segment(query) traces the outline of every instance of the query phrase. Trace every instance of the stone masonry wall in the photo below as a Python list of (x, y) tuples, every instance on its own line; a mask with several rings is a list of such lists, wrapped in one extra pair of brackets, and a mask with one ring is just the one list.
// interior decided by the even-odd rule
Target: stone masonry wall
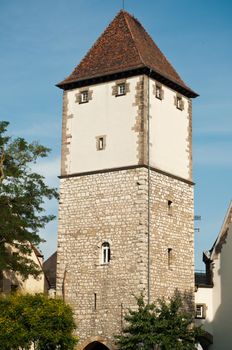
[(178, 287), (180, 292), (189, 294), (190, 299), (193, 298), (194, 288), (194, 225), (193, 192), (193, 185), (160, 173), (151, 171), (151, 214), (150, 225), (151, 237), (150, 241), (151, 271), (151, 301), (155, 301), (159, 296), (170, 297)]
[[(146, 297), (148, 281), (148, 170), (143, 167), (134, 169), (122, 170), (61, 179), (61, 185), (59, 221), (57, 281), (57, 293), (64, 296), (65, 300), (73, 306), (78, 327), (77, 333), (81, 337), (77, 349), (82, 349), (91, 341), (101, 339), (109, 348), (113, 350), (113, 336), (121, 331), (123, 323), (123, 315), (129, 307), (134, 308), (136, 303), (133, 295), (139, 295), (142, 291)], [(193, 196), (192, 185), (157, 172), (151, 171), (150, 240), (150, 266), (151, 302), (162, 296), (170, 297), (176, 288), (182, 291), (193, 290)], [(106, 241), (110, 243), (111, 251), (111, 259), (109, 265), (101, 265), (101, 244)], [(171, 249), (172, 257), (168, 256), (168, 249)], [(171, 209), (167, 204), (172, 202)]]
[[(78, 334), (81, 338), (81, 342), (94, 336), (102, 336), (113, 342), (113, 335), (121, 331), (124, 310), (131, 306), (132, 308), (136, 304), (133, 295), (139, 295), (146, 287), (146, 248), (147, 224), (146, 219), (147, 197), (143, 187), (146, 180), (146, 169), (140, 169), (128, 170), (62, 179), (61, 183), (58, 249), (57, 284), (57, 290), (58, 294), (64, 293), (65, 300), (73, 305), (78, 325)], [(111, 245), (111, 259), (108, 265), (101, 265), (101, 244), (106, 241)]]

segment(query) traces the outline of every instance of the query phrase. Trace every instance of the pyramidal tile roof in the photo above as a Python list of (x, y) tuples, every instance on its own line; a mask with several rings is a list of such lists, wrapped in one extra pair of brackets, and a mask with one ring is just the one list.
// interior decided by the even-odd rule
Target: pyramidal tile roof
[(59, 88), (66, 88), (71, 84), (78, 82), (108, 75), (112, 75), (121, 72), (132, 71), (141, 68), (147, 68), (159, 76), (164, 78), (166, 82), (172, 83), (176, 86), (181, 88), (191, 97), (198, 96), (186, 85), (146, 31), (138, 20), (122, 9), (105, 30), (76, 68), (72, 71), (71, 75), (57, 85)]

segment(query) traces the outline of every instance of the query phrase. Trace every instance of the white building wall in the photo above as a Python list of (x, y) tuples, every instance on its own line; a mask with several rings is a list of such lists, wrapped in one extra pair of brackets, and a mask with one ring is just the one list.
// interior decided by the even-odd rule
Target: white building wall
[[(126, 80), (129, 84), (129, 91), (126, 95), (117, 97), (112, 95), (112, 88), (115, 84), (115, 82), (104, 83), (87, 87), (92, 91), (92, 99), (87, 103), (79, 104), (76, 100), (76, 95), (81, 90), (77, 89), (68, 91), (68, 115), (73, 115), (68, 121), (68, 132), (73, 136), (70, 140), (69, 153), (67, 160), (69, 173), (75, 173), (93, 171), (104, 169), (134, 165), (138, 163), (137, 154), (137, 134), (133, 129), (137, 112), (137, 108), (134, 104), (135, 100), (135, 88), (138, 81), (139, 77), (133, 77)], [(96, 141), (97, 136), (106, 136), (106, 148), (101, 151), (97, 150)]]
[(213, 289), (211, 288), (203, 288), (199, 287), (196, 292), (195, 295), (195, 304), (205, 304), (206, 306), (206, 318), (204, 319), (196, 319), (195, 321), (196, 325), (203, 325), (205, 330), (211, 334), (213, 333), (213, 327), (212, 323), (214, 315), (213, 308)]
[(184, 109), (180, 110), (175, 106), (174, 99), (177, 95), (175, 91), (163, 85), (162, 84), (163, 95), (163, 99), (161, 100), (155, 97), (155, 81), (150, 78), (150, 130), (150, 148), (151, 166), (186, 179), (191, 180), (191, 171), (190, 167), (191, 157), (191, 137), (190, 133), (191, 123), (189, 112), (189, 99), (180, 95), (184, 103)]
[(214, 315), (213, 326), (214, 331), (213, 332), (214, 342), (210, 350), (230, 350), (232, 347), (232, 326), (231, 322), (232, 308), (232, 272), (231, 268), (232, 264), (232, 222), (229, 227), (227, 236), (221, 250), (218, 255), (216, 255), (214, 259), (213, 278), (214, 283), (213, 294)]
[[(116, 82), (109, 82), (86, 87), (91, 93), (91, 100), (87, 103), (78, 103), (77, 96), (84, 88), (67, 91), (67, 119), (66, 132), (68, 140), (68, 151), (65, 156), (66, 174), (72, 174), (141, 164), (138, 149), (141, 145), (141, 130), (138, 132), (138, 97), (138, 86), (141, 82), (142, 76), (138, 76), (125, 79), (129, 86), (129, 91), (123, 96), (115, 97), (112, 93), (112, 89)], [(147, 92), (145, 79), (144, 81), (143, 102), (140, 106), (143, 110), (143, 118), (144, 132), (147, 132), (148, 111), (145, 105), (149, 94), (150, 136), (150, 165), (153, 167), (191, 181), (191, 106), (188, 98), (181, 96), (184, 104), (184, 110), (178, 110), (174, 102), (178, 93), (163, 85), (164, 98), (160, 100), (155, 97), (155, 81), (149, 78), (149, 88)], [(101, 151), (97, 150), (96, 141), (97, 136), (104, 136), (106, 140), (106, 148)], [(146, 150), (147, 138), (144, 134), (144, 160), (146, 163)]]

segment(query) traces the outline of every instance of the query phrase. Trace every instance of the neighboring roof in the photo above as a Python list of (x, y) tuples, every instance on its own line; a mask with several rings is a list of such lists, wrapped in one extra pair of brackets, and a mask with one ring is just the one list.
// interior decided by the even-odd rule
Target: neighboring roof
[(57, 252), (54, 252), (43, 264), (43, 269), (46, 277), (49, 283), (50, 288), (56, 288), (56, 275), (57, 257)]
[(43, 258), (43, 254), (41, 253), (37, 247), (32, 244), (31, 245), (32, 249), (37, 257), (39, 257)]
[(194, 97), (199, 96), (187, 86), (148, 34), (138, 20), (123, 10), (121, 10), (88, 52), (77, 67), (73, 71), (70, 76), (57, 85), (59, 88), (67, 89), (71, 84), (99, 77), (107, 76), (118, 73), (132, 71), (143, 68), (148, 68), (150, 72), (154, 73), (176, 86), (180, 86), (187, 96)]
[(211, 276), (205, 272), (195, 272), (195, 285), (196, 287), (207, 288), (212, 288), (213, 286), (211, 278)]
[(225, 217), (224, 220), (223, 224), (219, 233), (212, 247), (209, 252), (210, 254), (210, 259), (213, 260), (218, 257), (218, 254), (220, 254), (222, 249), (223, 244), (227, 243), (226, 242), (226, 240), (229, 230), (229, 229), (232, 224), (232, 201), (231, 201)]

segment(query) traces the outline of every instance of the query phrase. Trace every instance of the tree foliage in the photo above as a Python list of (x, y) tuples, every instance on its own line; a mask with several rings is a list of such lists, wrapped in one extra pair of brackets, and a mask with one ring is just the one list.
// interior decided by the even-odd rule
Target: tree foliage
[(32, 344), (35, 350), (53, 350), (57, 349), (62, 350), (73, 350), (78, 339), (72, 335), (75, 325), (71, 308), (65, 304), (61, 299), (50, 299), (41, 294), (29, 295), (12, 294), (12, 295), (0, 297), (0, 350), (29, 350)]
[(164, 299), (159, 299), (157, 303), (145, 304), (144, 299), (141, 295), (137, 300), (138, 309), (134, 311), (130, 309), (125, 317), (126, 325), (123, 330), (123, 334), (115, 338), (120, 350), (130, 350), (134, 349), (149, 350), (157, 349), (164, 350), (195, 350), (198, 339), (202, 332), (200, 327), (195, 327), (193, 324), (192, 314), (182, 310), (183, 303), (179, 294), (175, 294), (167, 303)]
[[(36, 246), (42, 241), (38, 234), (39, 230), (45, 226), (50, 221), (55, 217), (52, 215), (45, 215), (43, 207), (45, 199), (57, 198), (58, 195), (56, 190), (47, 186), (44, 181), (44, 177), (36, 173), (31, 170), (31, 165), (36, 162), (39, 158), (47, 156), (50, 150), (36, 142), (28, 143), (24, 138), (17, 138), (13, 139), (6, 134), (9, 123), (4, 121), (0, 123), (0, 270), (10, 270), (20, 272), (22, 276), (26, 278), (29, 274), (38, 275), (40, 271), (35, 263), (33, 263), (29, 256), (32, 251), (32, 244)], [(18, 254), (13, 254), (13, 252), (18, 252)]]

